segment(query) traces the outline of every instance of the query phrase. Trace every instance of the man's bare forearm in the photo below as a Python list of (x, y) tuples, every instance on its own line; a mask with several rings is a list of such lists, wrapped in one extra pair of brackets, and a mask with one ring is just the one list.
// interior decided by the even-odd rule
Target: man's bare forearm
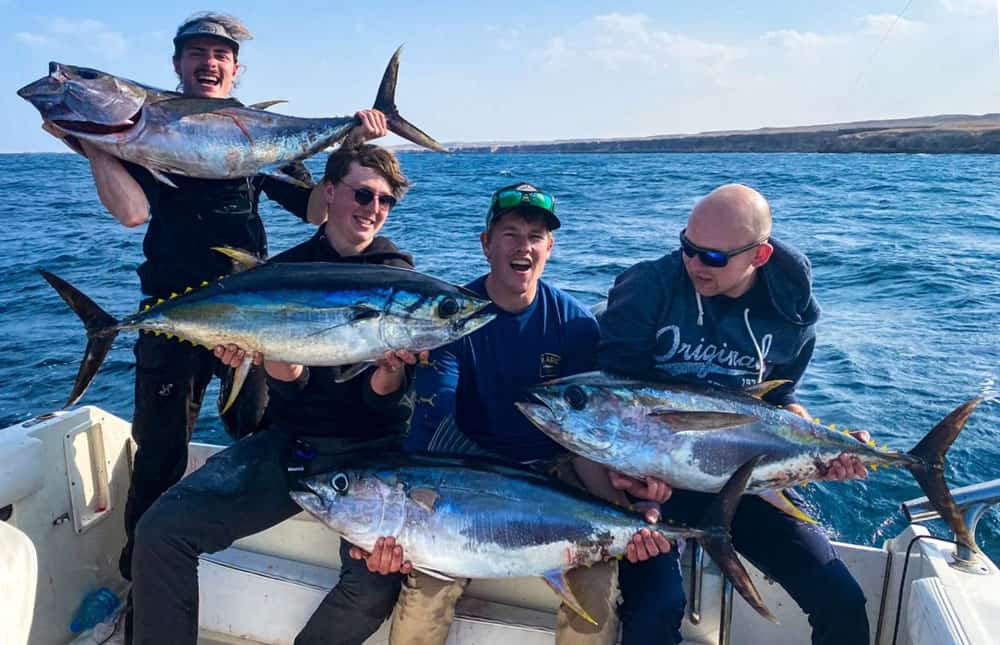
[(83, 148), (91, 165), (91, 170), (99, 197), (102, 203), (115, 219), (125, 226), (134, 227), (145, 223), (149, 216), (149, 205), (143, 190), (118, 159), (85, 142), (81, 142)]

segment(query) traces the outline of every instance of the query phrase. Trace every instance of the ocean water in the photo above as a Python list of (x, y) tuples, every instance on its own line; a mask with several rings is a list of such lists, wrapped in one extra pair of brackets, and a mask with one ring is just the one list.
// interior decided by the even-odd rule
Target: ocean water
[[(615, 276), (638, 260), (654, 258), (675, 247), (690, 208), (700, 196), (724, 182), (743, 182), (758, 188), (772, 201), (776, 234), (800, 247), (813, 261), (816, 294), (823, 308), (815, 356), (800, 391), (803, 403), (825, 423), (871, 431), (880, 442), (906, 450), (959, 403), (978, 395), (995, 396), (1000, 358), (1000, 157), (989, 156), (753, 154), (629, 155), (449, 155), (404, 152), (401, 161), (414, 186), (390, 217), (384, 231), (416, 258), (419, 269), (456, 282), (465, 282), (486, 270), (477, 239), (492, 189), (523, 178), (554, 192), (563, 223), (545, 277), (589, 305), (603, 299)], [(34, 269), (44, 267), (74, 283), (114, 315), (133, 311), (139, 298), (137, 276), (144, 228), (127, 229), (117, 224), (98, 203), (85, 160), (73, 155), (0, 155), (0, 428), (62, 406), (69, 392), (86, 341), (81, 324)], [(898, 503), (922, 495), (906, 471), (880, 470), (865, 481), (813, 485), (804, 492), (814, 512), (834, 538), (875, 546), (904, 526)], [(1000, 477), (1000, 405), (989, 400), (976, 411), (951, 451), (947, 479), (955, 487)], [(83, 400), (129, 419), (132, 413), (132, 336), (122, 335)], [(274, 253), (305, 239), (313, 229), (267, 203), (262, 210)], [(978, 537), (994, 560), (1000, 561), (1000, 519), (994, 510), (980, 524)], [(196, 438), (226, 442), (212, 404), (204, 406)], [(313, 159), (309, 164), (318, 177), (322, 159)], [(214, 385), (205, 401), (215, 401)]]

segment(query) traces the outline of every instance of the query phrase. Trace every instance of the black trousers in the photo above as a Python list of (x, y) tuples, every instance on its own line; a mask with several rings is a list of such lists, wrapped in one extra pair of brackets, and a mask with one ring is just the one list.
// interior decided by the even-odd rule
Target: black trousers
[[(142, 332), (133, 349), (136, 357), (135, 402), (132, 431), (137, 447), (124, 515), (127, 540), (119, 561), (119, 569), (124, 578), (131, 580), (131, 556), (136, 525), (142, 515), (159, 496), (180, 479), (186, 469), (188, 453), (187, 446), (200, 411), (206, 389), (213, 375), (227, 381), (231, 373), (208, 349)], [(231, 409), (221, 416), (226, 431), (234, 440), (257, 430), (267, 402), (267, 393), (264, 369), (253, 368)], [(228, 382), (220, 390), (228, 393)], [(220, 410), (225, 401), (218, 401)]]
[[(736, 511), (731, 529), (734, 548), (784, 588), (806, 614), (812, 629), (811, 642), (815, 645), (867, 645), (870, 641), (865, 594), (842, 561), (837, 556), (829, 540), (819, 527), (800, 522), (753, 495), (744, 495)], [(679, 643), (679, 628), (684, 609), (684, 598), (679, 578), (672, 570), (665, 570), (671, 563), (661, 556), (644, 563), (623, 566), (619, 579), (624, 609), (635, 615), (646, 616), (650, 625), (641, 635), (638, 631), (629, 640), (623, 639), (623, 645)], [(687, 523), (696, 522), (712, 496), (707, 494), (674, 489), (672, 497), (662, 507), (663, 516)], [(793, 501), (801, 501), (793, 491), (788, 492)]]
[[(238, 539), (273, 526), (301, 511), (290, 497), (287, 462), (295, 440), (273, 429), (246, 437), (209, 459), (204, 466), (163, 494), (142, 517), (136, 529), (133, 559), (133, 644), (195, 645), (198, 631), (197, 555), (222, 550)], [(340, 580), (295, 639), (296, 644), (358, 645), (376, 631), (393, 610), (403, 576), (369, 573), (364, 562), (348, 558), (346, 541), (341, 542), (342, 571)], [(331, 469), (350, 458), (350, 451), (331, 455), (321, 453), (308, 465), (311, 473)], [(398, 439), (393, 446), (377, 441), (353, 445), (359, 450), (400, 446)]]

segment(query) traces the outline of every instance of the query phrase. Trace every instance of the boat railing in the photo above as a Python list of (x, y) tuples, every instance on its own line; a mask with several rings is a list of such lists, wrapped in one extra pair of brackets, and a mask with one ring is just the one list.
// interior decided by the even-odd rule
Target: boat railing
[[(957, 506), (964, 515), (966, 524), (974, 541), (979, 520), (991, 506), (1000, 502), (1000, 479), (993, 480), (967, 486), (951, 491)], [(940, 514), (932, 507), (927, 497), (922, 497), (904, 502), (900, 505), (910, 523), (921, 523), (940, 518)], [(989, 569), (982, 565), (977, 554), (966, 545), (958, 544), (955, 553), (955, 565), (958, 569), (972, 573), (988, 573)]]

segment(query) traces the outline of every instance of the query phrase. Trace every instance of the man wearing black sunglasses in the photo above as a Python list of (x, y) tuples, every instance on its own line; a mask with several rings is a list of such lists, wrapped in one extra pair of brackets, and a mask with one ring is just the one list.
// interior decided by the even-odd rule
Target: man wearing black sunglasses
[[(269, 400), (264, 415), (263, 430), (237, 441), (160, 497), (141, 518), (135, 534), (134, 569), (135, 643), (195, 643), (198, 625), (197, 563), (199, 554), (220, 551), (242, 537), (264, 530), (301, 512), (288, 493), (297, 475), (335, 469), (359, 451), (400, 450), (414, 405), (408, 394), (418, 356), (403, 349), (387, 353), (377, 363), (344, 382), (338, 369), (268, 361), (266, 356), (253, 356), (266, 370)], [(351, 262), (413, 268), (412, 259), (379, 233), (393, 203), (400, 199), (408, 184), (393, 153), (368, 144), (342, 147), (329, 156), (321, 188), (326, 223), (310, 239), (272, 258), (269, 262)], [(341, 543), (342, 566), (339, 581), (297, 636), (295, 644), (358, 645), (376, 631), (393, 609), (400, 587), (401, 576), (384, 576), (369, 572), (364, 563), (349, 558), (347, 541)], [(235, 345), (215, 347), (214, 354), (226, 366), (237, 367), (247, 354)]]
[[(795, 391), (813, 353), (819, 308), (811, 292), (811, 268), (806, 256), (771, 236), (771, 209), (760, 192), (734, 183), (718, 188), (696, 204), (680, 237), (680, 248), (654, 261), (640, 262), (618, 277), (609, 294), (607, 309), (601, 318), (601, 339), (598, 360), (600, 368), (637, 377), (703, 383), (736, 390), (767, 380), (788, 380), (788, 384), (771, 391), (764, 399), (809, 419), (807, 410), (796, 400)], [(744, 496), (731, 525), (735, 548), (783, 586), (809, 616), (814, 644), (854, 645), (870, 642), (864, 594), (819, 528), (793, 518), (755, 496)], [(677, 643), (684, 602), (676, 560), (663, 556), (637, 565), (623, 564), (618, 575), (623, 601), (621, 611), (623, 625), (645, 625), (646, 638), (631, 638), (630, 642), (662, 643), (666, 633)], [(695, 521), (709, 499), (705, 494), (675, 490), (662, 508), (664, 516)], [(865, 477), (865, 468), (855, 459), (843, 455), (829, 464), (828, 480)], [(618, 474), (618, 485), (627, 490), (634, 483)]]

